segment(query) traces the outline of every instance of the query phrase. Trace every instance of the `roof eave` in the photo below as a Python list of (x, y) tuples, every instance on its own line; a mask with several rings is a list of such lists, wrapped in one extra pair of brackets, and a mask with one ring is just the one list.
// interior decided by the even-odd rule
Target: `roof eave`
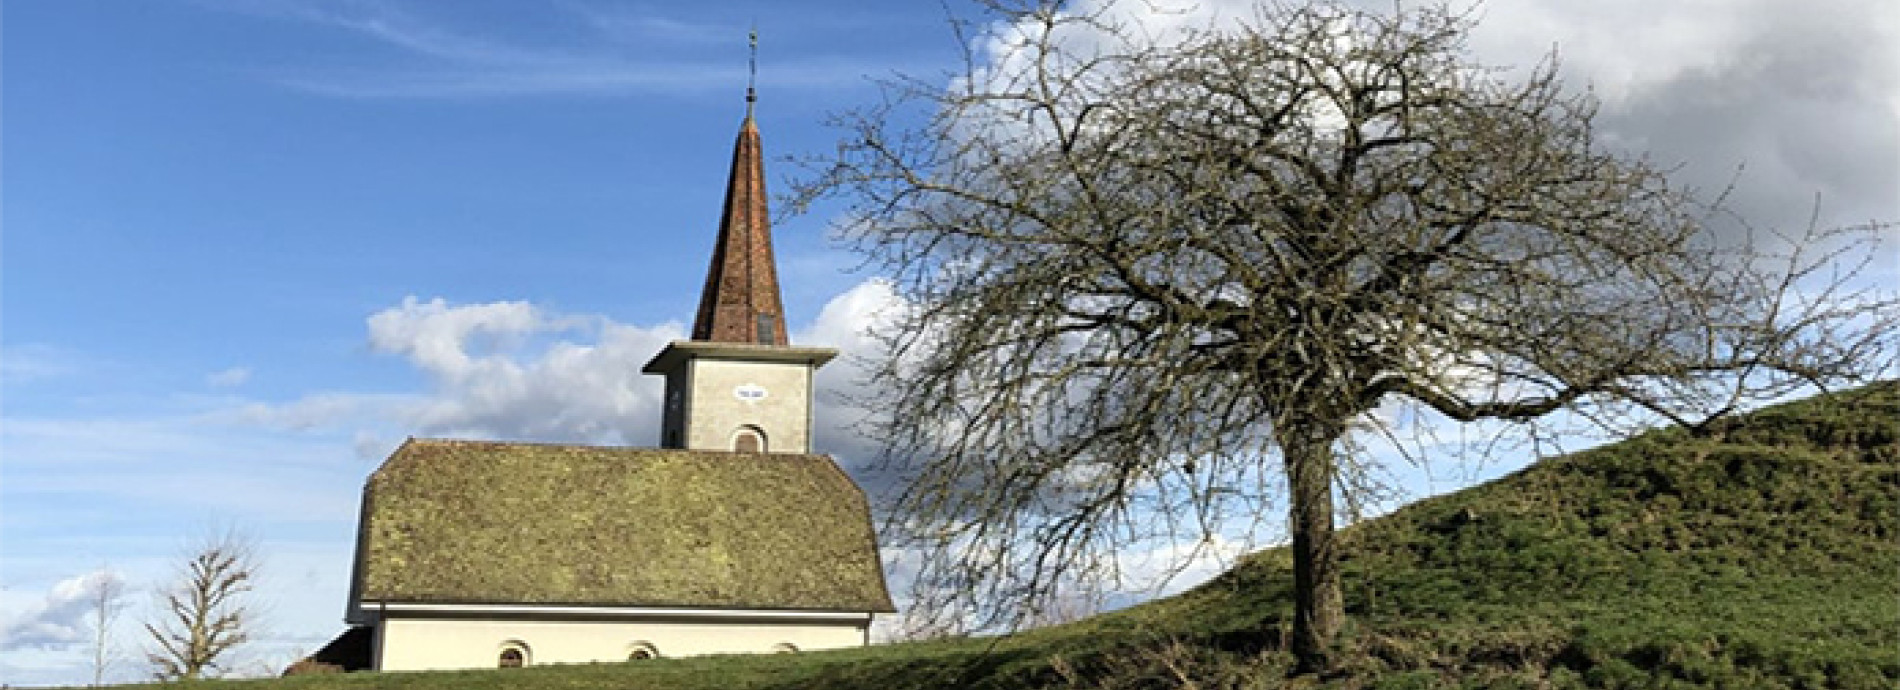
[(586, 605), (570, 604), (496, 603), (448, 603), (409, 601), (380, 601), (366, 600), (357, 602), (354, 613), (365, 620), (378, 620), (393, 615), (434, 614), (448, 616), (536, 616), (586, 618), (699, 618), (725, 620), (867, 620), (877, 613), (894, 613), (890, 607), (800, 609), (697, 606)]
[(642, 372), (646, 374), (664, 374), (676, 370), (685, 360), (698, 359), (776, 362), (809, 364), (815, 370), (839, 355), (839, 350), (828, 348), (816, 348), (708, 341), (677, 340), (670, 343), (643, 366)]

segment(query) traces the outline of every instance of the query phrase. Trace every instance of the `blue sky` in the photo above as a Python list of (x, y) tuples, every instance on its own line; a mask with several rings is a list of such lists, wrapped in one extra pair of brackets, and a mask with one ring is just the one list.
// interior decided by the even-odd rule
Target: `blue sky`
[[(747, 28), (761, 31), (759, 123), (772, 158), (829, 150), (838, 134), (822, 126), (827, 114), (876, 99), (870, 80), (900, 72), (940, 81), (961, 58), (938, 2), (721, 3), (234, 0), (14, 0), (0, 8), (4, 211), (0, 222), (0, 649), (0, 683), (84, 683), (91, 671), (71, 594), (83, 577), (121, 577), (135, 588), (115, 633), (116, 679), (142, 676), (136, 631), (153, 583), (191, 540), (230, 526), (253, 535), (266, 559), (269, 638), (252, 656), (279, 664), (338, 633), (361, 480), (406, 435), (652, 444), (658, 387), (636, 369), (690, 318), (710, 249), (731, 147), (743, 110)], [(1492, 0), (1472, 47), (1491, 62), (1523, 66), (1557, 45), (1571, 79), (1602, 96), (1605, 141), (1681, 164), (1683, 182), (1712, 190), (1736, 179), (1736, 207), (1764, 226), (1803, 223), (1818, 195), (1824, 223), (1900, 218), (1900, 19), (1881, 0), (1604, 1)], [(775, 236), (795, 341), (865, 352), (857, 332), (890, 297), (828, 234), (829, 207), (779, 223)], [(1207, 0), (1172, 15), (1120, 9), (1154, 22), (1221, 21), (1243, 13), (1244, 2)], [(851, 465), (868, 454), (840, 425), (846, 411), (831, 411), (817, 444)], [(1414, 495), (1458, 485), (1407, 474)], [(775, 194), (792, 166), (767, 163)], [(850, 384), (841, 368), (825, 380), (834, 392)]]

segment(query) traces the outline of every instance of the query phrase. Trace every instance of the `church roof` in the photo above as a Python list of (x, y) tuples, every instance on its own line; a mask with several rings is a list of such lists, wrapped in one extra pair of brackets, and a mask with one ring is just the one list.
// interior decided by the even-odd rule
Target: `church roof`
[(826, 456), (412, 439), (398, 449), (366, 482), (353, 600), (357, 602), (734, 608), (892, 612), (863, 492)]
[(692, 332), (692, 340), (786, 346), (788, 342), (783, 309), (772, 247), (760, 135), (749, 108), (735, 143), (733, 157), (719, 231)]

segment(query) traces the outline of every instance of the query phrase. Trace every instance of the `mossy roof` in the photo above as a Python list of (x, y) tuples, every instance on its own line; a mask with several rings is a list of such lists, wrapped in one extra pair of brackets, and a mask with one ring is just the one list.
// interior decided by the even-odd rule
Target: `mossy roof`
[(355, 588), (359, 602), (463, 603), (734, 608), (892, 612), (864, 493), (826, 456), (410, 439), (369, 478), (365, 488)]

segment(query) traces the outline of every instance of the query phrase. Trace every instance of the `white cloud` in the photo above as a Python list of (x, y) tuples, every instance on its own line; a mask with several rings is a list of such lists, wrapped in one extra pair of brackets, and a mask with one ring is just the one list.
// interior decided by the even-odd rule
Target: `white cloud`
[[(37, 597), (0, 590), (0, 650), (25, 652), (0, 658), (0, 676), (16, 687), (38, 685), (76, 685), (90, 681), (93, 672), (94, 606), (90, 596), (101, 583), (113, 583), (123, 588), (108, 629), (104, 680), (110, 683), (128, 683), (150, 678), (144, 654), (148, 641), (140, 624), (164, 616), (152, 591), (178, 577), (179, 553), (138, 559), (124, 568), (101, 569), (58, 581)], [(259, 572), (255, 589), (245, 597), (253, 616), (253, 639), (231, 650), (225, 659), (229, 677), (274, 677), (295, 659), (315, 650), (344, 629), (340, 609), (347, 592), (351, 545), (347, 542), (315, 542), (284, 539), (257, 541)]]
[[(336, 391), (316, 393), (285, 403), (251, 403), (220, 418), (302, 430), (326, 429), (352, 434), (359, 454), (381, 455), (403, 435), (475, 437), (520, 440), (651, 445), (656, 441), (663, 381), (640, 373), (641, 366), (669, 342), (686, 336), (680, 323), (641, 326), (618, 323), (601, 316), (555, 313), (530, 303), (514, 301), (459, 305), (410, 297), (367, 318), (367, 340), (373, 352), (400, 357), (427, 379), (427, 391), (403, 393)], [(820, 450), (864, 459), (871, 454), (849, 429), (849, 391), (862, 376), (855, 365), (877, 346), (865, 331), (895, 299), (889, 284), (871, 279), (830, 300), (810, 325), (794, 334), (798, 344), (838, 348), (842, 355), (819, 373), (815, 435)]]
[(1225, 536), (1214, 534), (1198, 542), (1159, 544), (1145, 550), (1120, 552), (1114, 555), (1121, 582), (1109, 595), (1113, 601), (1132, 603), (1175, 594), (1207, 581), (1231, 568), (1241, 557), (1267, 546), (1275, 546), (1284, 541), (1277, 539), (1272, 543), (1263, 543), (1249, 534)]
[[(1592, 91), (1604, 104), (1597, 122), (1602, 141), (1633, 154), (1647, 153), (1663, 168), (1681, 167), (1674, 179), (1711, 196), (1736, 183), (1728, 200), (1732, 208), (1758, 227), (1789, 229), (1805, 225), (1819, 198), (1823, 227), (1900, 217), (1900, 4), (1878, 0), (1683, 0), (1665, 3), (1625, 0), (1582, 3), (1559, 0), (1513, 0), (1470, 4), (1479, 23), (1470, 35), (1473, 57), (1484, 64), (1527, 69), (1557, 50), (1569, 86)], [(1229, 27), (1254, 15), (1255, 0), (1080, 0), (1064, 4), (1065, 13), (1139, 28), (1138, 36), (1163, 43), (1179, 40), (1191, 30)], [(991, 75), (1026, 68), (1027, 57), (1007, 47), (1026, 25), (997, 23), (976, 44)], [(1081, 52), (1112, 47), (1104, 35), (1069, 29), (1060, 42)], [(1347, 3), (1374, 12), (1389, 12), (1394, 5), (1384, 0), (1351, 0)]]
[(828, 301), (810, 326), (794, 335), (794, 343), (836, 348), (841, 354), (815, 376), (813, 450), (833, 456), (874, 501), (874, 510), (881, 507), (880, 499), (890, 494), (899, 478), (896, 472), (879, 466), (880, 448), (858, 428), (870, 412), (864, 407), (869, 363), (882, 352), (882, 344), (874, 333), (889, 326), (905, 304), (888, 281), (870, 278)]
[(245, 367), (233, 367), (206, 376), (206, 384), (214, 388), (234, 388), (242, 385), (249, 380), (252, 373), (250, 369)]
[(368, 460), (379, 460), (388, 456), (400, 445), (400, 441), (395, 441), (368, 430), (357, 430), (353, 435), (352, 447), (357, 458)]
[(646, 7), (633, 12), (621, 7), (598, 7), (574, 4), (571, 8), (583, 17), (589, 25), (606, 35), (625, 42), (659, 42), (667, 44), (708, 44), (729, 43), (736, 37), (744, 35), (742, 27), (705, 22), (689, 21), (646, 13)]
[[(369, 99), (455, 98), (728, 89), (744, 82), (747, 71), (728, 52), (743, 47), (744, 26), (684, 22), (656, 15), (601, 9), (575, 4), (535, 15), (535, 20), (563, 27), (560, 43), (492, 27), (478, 29), (457, 25), (425, 5), (349, 2), (316, 4), (292, 1), (234, 2), (211, 0), (207, 3), (233, 13), (300, 23), (354, 35), (383, 51), (365, 51), (346, 66), (304, 62), (297, 68), (272, 68), (265, 77), (284, 86), (324, 96)], [(786, 87), (852, 87), (862, 85), (864, 75), (890, 67), (832, 56), (792, 57), (772, 61), (772, 83)], [(681, 53), (686, 48), (721, 51), (701, 58)]]
[(348, 424), (375, 425), (401, 420), (406, 416), (402, 411), (407, 407), (419, 404), (426, 396), (413, 393), (355, 393), (330, 391), (309, 394), (289, 403), (275, 404), (258, 402), (246, 404), (236, 409), (214, 413), (208, 416), (211, 420), (263, 425), (297, 431), (319, 430)]
[(1824, 226), (1900, 216), (1900, 89), (1900, 5), (1876, 0), (1694, 0), (1668, 3), (1618, 0), (1597, 3), (1531, 2), (1486, 4), (1485, 21), (1474, 34), (1474, 45), (1484, 59), (1524, 65), (1555, 44), (1572, 85), (1591, 88), (1605, 103), (1599, 124), (1611, 144), (1649, 153), (1663, 166), (1684, 165), (1676, 179), (1713, 194), (1735, 180), (1734, 208), (1760, 226), (1783, 227), (1804, 225), (1819, 195)]
[(8, 383), (15, 383), (68, 376), (84, 370), (91, 364), (83, 357), (63, 349), (41, 344), (10, 345), (0, 350), (0, 379)]
[(126, 585), (122, 575), (108, 569), (100, 569), (65, 579), (55, 584), (42, 600), (17, 612), (10, 612), (0, 624), (0, 650), (13, 650), (25, 648), (60, 648), (90, 639), (94, 624), (88, 619), (96, 609), (95, 596), (104, 587), (113, 587), (123, 591)]
[(239, 418), (298, 428), (351, 426), (359, 449), (381, 445), (378, 434), (392, 426), (402, 434), (465, 436), (543, 441), (651, 443), (658, 425), (659, 380), (639, 374), (640, 366), (669, 341), (683, 336), (677, 323), (645, 328), (618, 324), (601, 317), (555, 314), (521, 301), (454, 306), (441, 299), (422, 301), (410, 296), (399, 305), (374, 314), (367, 320), (368, 342), (374, 352), (400, 356), (429, 380), (428, 393), (323, 392), (284, 404), (253, 404), (240, 411)]
[[(349, 484), (334, 481), (338, 474), (352, 472), (348, 442), (227, 426), (230, 415), (157, 415), (141, 418), (54, 419), (10, 416), (0, 428), (0, 452), (6, 464), (9, 575), (19, 577), (37, 547), (76, 556), (93, 547), (84, 529), (125, 530), (130, 522), (139, 525), (134, 532), (147, 535), (202, 520), (227, 519), (244, 524), (350, 524), (357, 494)], [(63, 545), (49, 535), (68, 534)], [(151, 545), (134, 545), (141, 552)]]
[(395, 2), (355, 2), (311, 3), (298, 0), (229, 1), (211, 0), (205, 4), (234, 13), (313, 24), (350, 32), (397, 50), (417, 56), (467, 64), (487, 64), (494, 65), (560, 62), (563, 54), (557, 49), (530, 50), (476, 36), (406, 11)]

